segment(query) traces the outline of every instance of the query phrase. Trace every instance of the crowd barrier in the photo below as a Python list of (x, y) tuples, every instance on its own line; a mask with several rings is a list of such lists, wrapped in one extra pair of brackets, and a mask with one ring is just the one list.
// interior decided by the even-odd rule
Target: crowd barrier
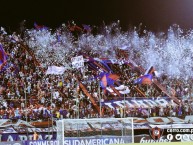
[(12, 142), (0, 142), (0, 145), (25, 145), (25, 143), (20, 141), (16, 141)]
[[(163, 143), (153, 143), (153, 145), (193, 145), (193, 143), (191, 142), (185, 142), (187, 143), (181, 142), (165, 142)], [(133, 143), (131, 144), (119, 144), (122, 145), (142, 145), (140, 143)], [(143, 145), (149, 145), (149, 143), (144, 143)], [(117, 145), (115, 144), (109, 144), (112, 145)]]
[[(0, 142), (0, 145), (61, 145), (58, 140), (39, 140), (35, 141), (31, 140), (32, 141), (17, 141), (9, 142), (11, 141), (7, 142)], [(154, 145), (192, 145), (193, 143), (191, 142), (160, 142), (162, 143), (158, 142), (156, 143), (151, 143)], [(118, 143), (118, 144), (123, 145), (141, 145), (141, 143), (126, 143), (128, 144), (123, 143), (123, 144)], [(75, 142), (71, 145), (77, 145), (81, 144), (82, 145), (82, 143), (76, 142), (75, 144)], [(149, 143), (143, 143), (143, 145), (149, 145)], [(115, 144), (108, 144), (111, 145), (117, 145), (117, 143)], [(95, 142), (95, 145), (97, 145), (97, 142)], [(85, 144), (87, 144), (86, 142)], [(102, 143), (101, 145), (103, 145)]]
[(59, 141), (57, 140), (40, 140), (36, 141), (25, 141), (23, 145), (60, 145)]
[(39, 140), (35, 141), (31, 140), (32, 141), (12, 141), (4, 142), (0, 142), (0, 145), (60, 145), (59, 142), (60, 141), (54, 140)]

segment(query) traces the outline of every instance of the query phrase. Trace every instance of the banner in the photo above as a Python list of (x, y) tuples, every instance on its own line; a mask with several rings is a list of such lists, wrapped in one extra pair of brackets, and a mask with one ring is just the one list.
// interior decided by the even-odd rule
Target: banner
[(106, 106), (112, 108), (113, 110), (116, 106), (120, 107), (124, 107), (124, 105), (125, 105), (130, 108), (134, 108), (135, 107), (140, 108), (138, 107), (148, 108), (149, 106), (153, 107), (154, 106), (161, 106), (165, 107), (167, 105), (171, 105), (171, 99), (168, 97), (164, 97), (160, 98), (125, 98), (125, 102), (122, 98), (122, 100), (116, 100), (106, 101), (102, 102), (102, 106)]
[(23, 143), (21, 142), (0, 142), (0, 145), (23, 145)]
[(79, 56), (71, 58), (72, 66), (74, 68), (79, 68), (84, 67), (84, 60), (82, 55), (80, 56)]
[[(20, 141), (33, 140), (33, 134), (30, 134), (27, 132), (23, 133), (18, 133), (10, 134), (12, 133), (7, 134), (9, 133), (4, 134), (0, 134), (0, 142), (15, 141)], [(38, 138), (41, 140), (51, 140), (56, 139), (56, 132), (50, 133), (51, 132), (47, 133), (38, 133)]]
[(58, 140), (39, 140), (35, 141), (27, 141), (26, 140), (25, 145), (60, 145)]
[(85, 137), (79, 138), (65, 138), (64, 143), (64, 145), (98, 145), (113, 144), (119, 144), (132, 143), (132, 136), (128, 136), (118, 137), (110, 136), (108, 137), (87, 137), (83, 138)]
[(46, 72), (46, 75), (51, 74), (60, 75), (64, 73), (65, 69), (65, 67), (60, 66), (62, 67), (54, 66), (49, 66)]
[(146, 134), (142, 134), (144, 135), (135, 135), (134, 138), (134, 143), (156, 143), (160, 142), (158, 143), (163, 142), (171, 142), (171, 141), (167, 139), (166, 135), (165, 135), (161, 137), (159, 138), (161, 139), (155, 140), (150, 137), (150, 135)]

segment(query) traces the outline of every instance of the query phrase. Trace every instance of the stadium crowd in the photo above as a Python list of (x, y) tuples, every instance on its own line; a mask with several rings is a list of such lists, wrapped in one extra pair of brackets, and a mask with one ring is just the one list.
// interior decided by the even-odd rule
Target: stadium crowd
[[(67, 69), (63, 75), (46, 75), (45, 73), (48, 66), (44, 67), (38, 66), (31, 50), (27, 49), (25, 41), (16, 33), (9, 35), (5, 33), (0, 33), (0, 42), (8, 56), (7, 61), (6, 69), (0, 72), (0, 119), (13, 119), (11, 120), (20, 119), (30, 121), (34, 121), (41, 120), (45, 121), (51, 118), (57, 119), (68, 118), (95, 118), (100, 116), (96, 109), (93, 105), (89, 98), (81, 89), (77, 83), (82, 82), (88, 91), (99, 105), (100, 100), (99, 95), (102, 97), (102, 100), (115, 100), (119, 97), (111, 94), (104, 94), (102, 88), (99, 87), (99, 78), (93, 79), (100, 73), (101, 69), (94, 70), (86, 63), (83, 71), (79, 69)], [(190, 101), (187, 101), (181, 98), (192, 98), (191, 90), (192, 92), (191, 83), (187, 84), (183, 84), (183, 81), (177, 80), (171, 80), (165, 76), (156, 79), (168, 88), (174, 88), (176, 92), (176, 96), (182, 100), (181, 104), (176, 106), (169, 105), (165, 107), (159, 106), (144, 108), (142, 106), (139, 108), (129, 108), (128, 106), (122, 107), (117, 106), (113, 109), (106, 106), (102, 106), (102, 117), (131, 117), (168, 116), (176, 116), (183, 117), (192, 114), (193, 110), (193, 106)], [(130, 93), (125, 96), (127, 97), (145, 97), (135, 89), (136, 86), (148, 97), (161, 97), (166, 95), (159, 89), (152, 85), (149, 86), (140, 84), (134, 86), (133, 81), (142, 74), (139, 69), (131, 67), (125, 64), (109, 64), (109, 66), (114, 72), (120, 76), (119, 83), (129, 87)], [(86, 55), (95, 57), (92, 52), (88, 51)], [(125, 59), (120, 57), (122, 55), (117, 52), (118, 60)]]

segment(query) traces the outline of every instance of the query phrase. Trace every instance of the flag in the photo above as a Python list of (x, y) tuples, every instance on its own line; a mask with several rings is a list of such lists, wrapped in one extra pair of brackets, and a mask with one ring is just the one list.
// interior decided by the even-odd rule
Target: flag
[(99, 76), (101, 81), (100, 82), (101, 87), (104, 89), (108, 86), (113, 86), (115, 81), (119, 78), (119, 76), (115, 74), (111, 74), (103, 72), (102, 73), (101, 72)]
[(100, 84), (103, 89), (105, 89), (107, 86), (107, 76), (105, 74), (101, 79)]
[(2, 45), (0, 43), (0, 64), (4, 63), (6, 61), (7, 57), (7, 55), (4, 50)]
[(46, 75), (51, 74), (59, 75), (64, 73), (66, 69), (65, 67), (51, 66), (49, 66), (46, 72)]
[(47, 30), (49, 28), (43, 25), (38, 25), (35, 21), (34, 23), (34, 27), (38, 30)]
[(3, 48), (3, 47), (0, 43), (0, 70), (2, 70), (6, 64), (8, 56), (7, 55)]
[(145, 75), (147, 74), (151, 74), (155, 76), (154, 72), (155, 74), (155, 70), (153, 66), (150, 67), (146, 70)]
[(97, 71), (98, 69), (96, 65), (91, 63), (91, 62), (86, 63), (88, 64), (88, 65), (92, 70)]
[(115, 74), (111, 74), (107, 77), (110, 79), (115, 81), (119, 79), (119, 76)]
[(118, 91), (122, 94), (126, 94), (130, 93), (130, 90), (127, 86), (125, 90)]
[(99, 62), (104, 66), (105, 66), (105, 67), (109, 72), (113, 72), (110, 68), (106, 62), (106, 60), (103, 60)]
[(74, 25), (75, 26), (69, 26), (69, 30), (72, 32), (81, 32), (82, 30), (83, 29), (78, 26)]
[(150, 85), (152, 82), (152, 78), (153, 78), (152, 74), (147, 74), (145, 75), (144, 75), (138, 78), (134, 81), (134, 84), (145, 84)]
[(91, 27), (88, 25), (82, 24), (83, 28), (86, 32), (91, 32)]

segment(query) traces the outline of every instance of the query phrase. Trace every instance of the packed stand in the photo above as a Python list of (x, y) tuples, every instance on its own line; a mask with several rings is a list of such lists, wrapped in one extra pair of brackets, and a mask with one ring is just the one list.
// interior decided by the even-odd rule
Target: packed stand
[[(56, 62), (50, 63), (46, 63), (44, 59), (38, 59), (40, 66), (38, 66), (34, 57), (27, 48), (22, 46), (27, 44), (18, 34), (14, 33), (11, 36), (5, 33), (1, 33), (0, 37), (0, 41), (8, 55), (8, 68), (0, 74), (0, 84), (1, 88), (0, 93), (1, 98), (0, 119), (8, 119), (15, 120), (20, 119), (28, 121), (35, 121), (39, 120), (46, 121), (50, 119), (75, 118), (96, 118), (100, 116), (89, 99), (79, 87), (78, 83), (82, 82), (88, 91), (95, 99), (98, 104), (99, 102), (99, 94), (102, 98), (102, 100), (118, 99), (118, 97), (110, 94), (104, 94), (102, 89), (99, 86), (99, 79), (94, 79), (100, 72), (99, 67), (97, 71), (92, 70), (85, 62), (84, 70), (78, 69), (67, 69), (63, 75), (45, 75), (46, 68), (50, 65), (56, 65), (60, 64)], [(167, 107), (156, 106), (152, 108), (143, 108), (142, 106), (139, 108), (128, 108), (126, 105), (125, 108), (117, 107), (113, 109), (106, 107), (102, 107), (103, 117), (131, 117), (170, 116), (177, 116), (182, 117), (186, 115), (192, 115), (193, 105), (188, 101), (184, 101), (178, 106), (165, 106)], [(161, 97), (165, 95), (162, 91), (153, 86), (134, 85), (133, 81), (143, 73), (138, 70), (136, 70), (125, 64), (109, 64), (109, 66), (114, 72), (120, 76), (119, 83), (129, 87), (131, 91), (126, 97), (144, 97), (133, 88), (136, 86), (148, 97)], [(191, 83), (185, 87), (185, 83), (173, 79), (172, 84), (166, 84), (172, 79), (162, 76), (158, 81), (164, 85), (175, 89), (178, 97), (183, 98), (191, 93)], [(89, 56), (94, 57), (101, 57), (93, 51), (79, 51), (77, 50), (72, 53), (66, 58), (66, 62), (70, 64), (70, 58), (85, 53)], [(124, 58), (116, 58), (120, 60)], [(76, 39), (72, 41), (75, 43)]]

